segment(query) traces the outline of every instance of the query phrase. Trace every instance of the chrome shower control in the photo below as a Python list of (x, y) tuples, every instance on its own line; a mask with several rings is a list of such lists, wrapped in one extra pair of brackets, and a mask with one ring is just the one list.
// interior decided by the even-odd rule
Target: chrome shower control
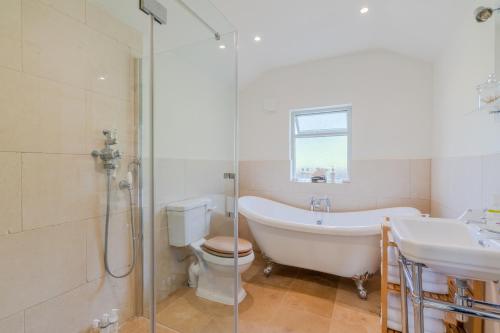
[(106, 136), (105, 142), (105, 146), (101, 151), (95, 150), (90, 153), (95, 158), (99, 158), (103, 161), (103, 165), (104, 169), (109, 170), (115, 170), (118, 166), (118, 161), (121, 157), (121, 154), (119, 150), (112, 147), (118, 143), (116, 132), (116, 130), (103, 130), (103, 134)]

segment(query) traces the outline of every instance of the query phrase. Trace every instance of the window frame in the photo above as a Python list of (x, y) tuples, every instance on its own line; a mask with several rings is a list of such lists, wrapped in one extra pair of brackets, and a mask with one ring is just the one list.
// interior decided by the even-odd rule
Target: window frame
[[(352, 133), (352, 104), (345, 104), (343, 105), (328, 106), (296, 109), (290, 110), (290, 126), (289, 130), (290, 140), (290, 150), (289, 154), (291, 162), (290, 165), (290, 181), (301, 183), (311, 183), (311, 180), (301, 180), (296, 178), (296, 138), (313, 138), (322, 137), (345, 136), (347, 137), (347, 179), (342, 179), (340, 183), (349, 183), (351, 179)], [(298, 128), (297, 116), (326, 113), (333, 113), (338, 112), (346, 113), (347, 119), (347, 129), (318, 130), (316, 131), (306, 131), (309, 133), (302, 133), (296, 134), (296, 128)], [(334, 181), (329, 181), (330, 184), (335, 183)]]

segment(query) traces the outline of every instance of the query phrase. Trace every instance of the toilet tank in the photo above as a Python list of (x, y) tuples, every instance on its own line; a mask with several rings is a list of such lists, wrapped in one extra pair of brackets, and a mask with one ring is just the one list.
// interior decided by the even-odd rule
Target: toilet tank
[(184, 247), (207, 236), (209, 234), (212, 205), (210, 198), (197, 198), (171, 203), (166, 206), (167, 214), (167, 218), (169, 238), (169, 244), (172, 246)]

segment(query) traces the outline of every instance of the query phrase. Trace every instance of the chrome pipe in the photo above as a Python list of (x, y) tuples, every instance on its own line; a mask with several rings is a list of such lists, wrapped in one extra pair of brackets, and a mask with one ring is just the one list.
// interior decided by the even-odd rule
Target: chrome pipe
[(156, 238), (155, 217), (156, 211), (155, 168), (155, 88), (155, 46), (154, 42), (155, 22), (155, 18), (151, 14), (150, 19), (150, 47), (149, 51), (150, 55), (150, 92), (150, 120), (151, 124), (150, 133), (150, 197), (151, 202), (150, 219), (149, 223), (151, 223), (150, 230), (150, 247), (151, 269), (149, 273), (151, 274), (149, 278), (151, 287), (149, 300), (150, 324), (150, 333), (157, 333), (157, 328), (156, 324), (157, 320), (157, 281), (156, 276), (157, 270), (156, 265), (155, 236)]
[(423, 303), (424, 295), (423, 297), (422, 276), (422, 265), (420, 264), (412, 263), (412, 276), (413, 280), (412, 282), (413, 288), (417, 296), (412, 302), (413, 303), (414, 323), (414, 333), (424, 333), (424, 307)]
[(204, 26), (213, 33), (216, 40), (220, 40), (221, 38), (221, 34), (206, 21), (199, 15), (190, 7), (183, 1), (181, 0), (177, 0), (178, 3), (195, 18)]
[[(467, 306), (458, 305), (453, 303), (430, 299), (423, 296), (423, 289), (421, 288), (422, 280), (422, 268), (425, 266), (421, 264), (416, 264), (408, 261), (404, 256), (400, 254), (400, 274), (402, 271), (405, 281), (400, 282), (406, 284), (407, 291), (406, 293), (410, 295), (412, 303), (419, 303), (417, 306), (417, 311), (414, 311), (414, 315), (419, 310), (418, 316), (414, 319), (418, 320), (422, 318), (419, 332), (415, 326), (415, 332), (418, 333), (424, 332), (423, 317), (423, 308), (430, 308), (447, 312), (484, 319), (500, 321), (500, 304), (495, 304), (482, 301), (477, 301), (471, 298), (468, 298)], [(402, 318), (402, 323), (408, 320), (408, 312), (406, 311), (404, 318)], [(411, 264), (413, 273), (408, 269), (408, 264)], [(479, 305), (480, 308), (474, 307), (474, 305)], [(402, 317), (403, 315), (403, 308), (402, 310)], [(420, 277), (415, 277), (416, 275)]]
[[(485, 319), (496, 320), (500, 320), (500, 313), (493, 311), (481, 310), (479, 309), (466, 307), (447, 302), (424, 298), (423, 303), (425, 308), (431, 308), (443, 311), (449, 312), (453, 312), (458, 314), (480, 318)], [(496, 308), (496, 305), (492, 304), (492, 307)]]
[(408, 318), (407, 289), (406, 276), (404, 267), (405, 265), (404, 259), (400, 254), (399, 261), (400, 283), (401, 310), (401, 317), (402, 333), (409, 333), (408, 326)]

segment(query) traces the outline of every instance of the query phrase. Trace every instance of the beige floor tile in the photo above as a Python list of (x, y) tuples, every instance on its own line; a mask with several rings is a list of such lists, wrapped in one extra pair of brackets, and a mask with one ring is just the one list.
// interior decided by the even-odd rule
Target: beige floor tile
[(240, 318), (239, 323), (239, 333), (266, 333), (270, 326), (270, 324), (266, 323), (262, 323), (250, 321), (242, 320)]
[(234, 329), (234, 323), (232, 319), (224, 318), (212, 318), (208, 324), (199, 331), (201, 333), (233, 333)]
[[(378, 304), (380, 297), (377, 277), (369, 283), (370, 293), (368, 302), (358, 298), (354, 284), (351, 279), (345, 279), (322, 273), (277, 265), (270, 278), (263, 277), (262, 270), (265, 263), (257, 257), (255, 263), (243, 276), (247, 297), (239, 306), (239, 333), (367, 333), (378, 332), (379, 317), (376, 313), (380, 310)], [(195, 289), (181, 288), (175, 292), (165, 301), (159, 304), (159, 322), (164, 325), (181, 333), (232, 333), (233, 323), (233, 308), (197, 297)]]
[(330, 319), (306, 312), (293, 310), (282, 308), (278, 312), (271, 320), (268, 327), (265, 331), (265, 333), (328, 333), (330, 324)]
[(265, 323), (269, 321), (271, 317), (275, 314), (282, 301), (286, 291), (269, 285), (255, 284), (250, 283), (243, 285), (247, 292), (247, 297), (240, 303), (239, 310), (239, 316), (240, 320), (258, 323)]
[(343, 304), (336, 304), (334, 308), (330, 329), (330, 333), (345, 333), (349, 332), (364, 333), (376, 333), (380, 332), (380, 317), (370, 312), (365, 311), (358, 308), (354, 308)]
[(160, 312), (172, 304), (178, 299), (193, 291), (195, 289), (184, 287), (186, 288), (180, 288), (171, 294), (164, 300), (157, 304), (157, 312)]
[(364, 300), (360, 299), (357, 295), (356, 290), (354, 283), (351, 279), (345, 278), (340, 278), (338, 283), (338, 287), (335, 300), (336, 304), (342, 304), (368, 311), (376, 314), (380, 314), (380, 276), (376, 274), (366, 285), (368, 292), (368, 299)]
[(201, 333), (203, 328), (207, 326), (211, 322), (212, 318), (207, 312), (203, 304), (190, 302), (185, 297), (181, 297), (168, 306), (162, 311), (158, 313), (158, 323), (183, 333)]
[(304, 311), (325, 317), (330, 318), (332, 314), (336, 292), (336, 281), (330, 276), (324, 274), (307, 271), (299, 273), (299, 277), (293, 281), (283, 301), (283, 305), (288, 308), (298, 310)]
[[(141, 317), (137, 317), (133, 319), (124, 323), (120, 328), (120, 333), (149, 333), (150, 323), (149, 319)], [(170, 329), (162, 325), (157, 325), (157, 333), (178, 333), (178, 332)]]

